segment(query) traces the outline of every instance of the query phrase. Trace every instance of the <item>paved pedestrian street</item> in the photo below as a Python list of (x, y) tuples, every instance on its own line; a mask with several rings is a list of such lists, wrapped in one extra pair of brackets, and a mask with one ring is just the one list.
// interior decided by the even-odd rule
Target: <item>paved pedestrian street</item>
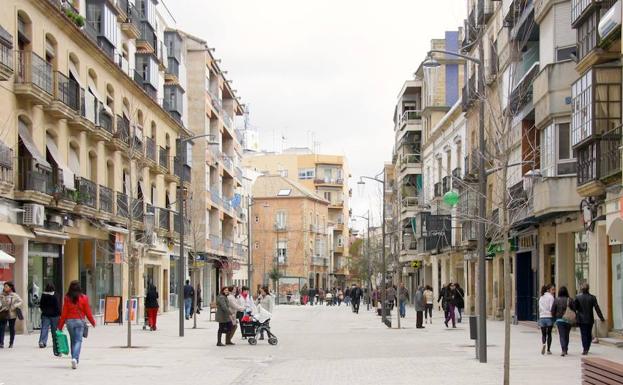
[[(184, 338), (177, 337), (177, 313), (169, 313), (159, 318), (160, 329), (155, 332), (143, 331), (139, 325), (132, 330), (137, 349), (120, 348), (126, 341), (125, 327), (109, 325), (93, 329), (83, 348), (80, 366), (76, 371), (70, 370), (70, 358), (53, 358), (51, 349), (36, 348), (38, 335), (17, 336), (15, 348), (0, 350), (0, 383), (8, 385), (37, 384), (210, 384), (501, 384), (502, 378), (503, 323), (489, 322), (490, 347), (488, 364), (482, 364), (474, 359), (474, 346), (469, 340), (467, 324), (461, 324), (455, 329), (446, 329), (440, 319), (420, 330), (416, 329), (414, 313), (411, 308), (402, 323), (404, 329), (387, 329), (371, 311), (367, 312), (363, 306), (360, 315), (353, 314), (348, 308), (319, 306), (311, 307), (280, 306), (274, 313), (271, 330), (279, 337), (279, 345), (271, 346), (261, 340), (255, 347), (235, 337), (236, 346), (215, 347), (217, 323), (207, 321), (207, 314), (202, 313), (197, 329), (186, 329)], [(572, 337), (569, 357), (560, 358), (556, 334), (551, 356), (540, 356), (540, 335), (537, 329), (519, 325), (513, 327), (513, 338), (511, 384), (563, 384), (580, 383), (580, 342), (577, 336)], [(623, 362), (623, 351), (613, 347), (597, 344), (590, 353)]]

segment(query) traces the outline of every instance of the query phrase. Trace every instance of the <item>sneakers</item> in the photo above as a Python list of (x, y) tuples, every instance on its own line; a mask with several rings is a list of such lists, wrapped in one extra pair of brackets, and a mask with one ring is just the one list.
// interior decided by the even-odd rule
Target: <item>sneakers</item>
[(544, 344), (542, 345), (541, 354), (544, 355), (546, 351), (546, 345)]
[(448, 327), (448, 321), (446, 321), (448, 320), (444, 321), (444, 323), (447, 329)]
[(39, 348), (45, 348), (46, 346), (43, 342), (39, 342)]
[(73, 370), (77, 369), (78, 365), (78, 363), (76, 359), (72, 359), (71, 362), (71, 366)]

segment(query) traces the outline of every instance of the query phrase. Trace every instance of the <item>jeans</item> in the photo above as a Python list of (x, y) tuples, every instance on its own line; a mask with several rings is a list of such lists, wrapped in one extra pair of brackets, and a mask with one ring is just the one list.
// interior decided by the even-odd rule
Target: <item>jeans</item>
[(559, 336), (560, 341), (561, 349), (563, 353), (568, 353), (569, 337), (571, 327), (568, 323), (564, 322), (557, 322), (557, 325)]
[(70, 338), (70, 343), (72, 359), (74, 359), (79, 362), (80, 355), (84, 329), (84, 321), (80, 319), (67, 319), (66, 323)]
[(10, 341), (10, 345), (13, 345), (15, 337), (15, 327), (16, 319), (9, 319), (7, 320), (0, 320), (0, 346), (4, 346), (4, 337), (5, 329), (8, 322), (9, 327)]
[(425, 307), (424, 314), (424, 315), (427, 320), (430, 316), (431, 321), (432, 320), (432, 316), (433, 304), (431, 303), (432, 304), (427, 303)]
[(404, 318), (406, 315), (406, 301), (402, 300), (400, 301), (399, 302), (399, 309), (400, 317)]
[(187, 320), (190, 316), (190, 313), (192, 305), (192, 298), (184, 298), (185, 316)]
[(578, 325), (580, 329), (583, 349), (583, 352), (588, 352), (591, 346), (592, 338), (592, 330), (594, 323), (583, 323)]
[(54, 351), (56, 354), (55, 334), (57, 327), (59, 317), (53, 317), (41, 316), (41, 329), (40, 333), (39, 344), (42, 344), (43, 346), (47, 346), (48, 336), (49, 329), (51, 329), (53, 344)]
[(358, 313), (359, 310), (360, 302), (361, 301), (357, 300), (351, 304), (353, 304), (353, 312)]

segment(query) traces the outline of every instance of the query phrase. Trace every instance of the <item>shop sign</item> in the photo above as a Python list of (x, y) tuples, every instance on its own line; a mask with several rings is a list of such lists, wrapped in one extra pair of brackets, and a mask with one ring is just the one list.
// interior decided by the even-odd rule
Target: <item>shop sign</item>
[(115, 235), (114, 260), (114, 264), (121, 264), (124, 251), (124, 243), (123, 234), (117, 233)]

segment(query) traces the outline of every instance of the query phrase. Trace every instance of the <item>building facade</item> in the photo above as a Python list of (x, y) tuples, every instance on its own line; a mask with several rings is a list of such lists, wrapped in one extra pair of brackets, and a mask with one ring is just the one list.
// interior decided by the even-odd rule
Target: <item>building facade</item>
[(279, 302), (285, 303), (288, 294), (295, 296), (304, 288), (329, 289), (331, 284), (329, 265), (328, 223), (330, 202), (296, 182), (280, 175), (263, 175), (257, 178), (253, 186), (252, 229), (253, 261), (253, 281), (257, 285), (271, 285), (278, 294)]

